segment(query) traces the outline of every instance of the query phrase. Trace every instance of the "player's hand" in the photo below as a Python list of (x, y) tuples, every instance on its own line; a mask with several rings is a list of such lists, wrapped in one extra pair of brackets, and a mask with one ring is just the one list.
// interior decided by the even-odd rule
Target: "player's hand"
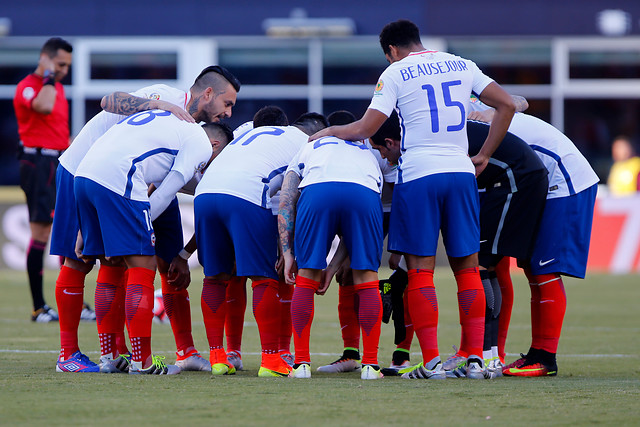
[(326, 270), (322, 270), (322, 274), (319, 288), (316, 292), (317, 295), (324, 295), (328, 289), (331, 283), (333, 276), (333, 274), (332, 274)]
[(485, 111), (471, 111), (468, 115), (468, 119), (482, 122), (486, 123), (490, 123), (492, 121), (495, 110), (487, 110)]
[(83, 262), (88, 263), (94, 260), (94, 258), (92, 257), (85, 256), (83, 253), (84, 246), (84, 242), (80, 231), (78, 231), (76, 241), (76, 245), (74, 251), (78, 259), (82, 260)]
[(186, 111), (182, 108), (169, 102), (162, 100), (157, 100), (157, 109), (165, 110), (170, 112), (174, 115), (181, 120), (192, 123), (195, 123), (195, 119)]
[(290, 250), (288, 250), (283, 254), (284, 264), (284, 278), (285, 282), (289, 285), (295, 285), (296, 276), (297, 272), (297, 266), (295, 258)]
[(308, 138), (308, 142), (327, 136), (333, 136), (333, 132), (332, 127), (328, 127), (321, 130), (312, 135)]
[(489, 158), (486, 156), (479, 154), (470, 158), (475, 167), (475, 175), (476, 177), (480, 175), (484, 170), (487, 166), (489, 162)]
[(400, 261), (401, 261), (402, 255), (397, 253), (391, 253), (389, 259), (388, 263), (390, 270), (394, 270), (398, 269)]
[(190, 284), (190, 269), (188, 263), (188, 261), (177, 255), (172, 261), (168, 269), (168, 284), (172, 286), (178, 290), (186, 289)]

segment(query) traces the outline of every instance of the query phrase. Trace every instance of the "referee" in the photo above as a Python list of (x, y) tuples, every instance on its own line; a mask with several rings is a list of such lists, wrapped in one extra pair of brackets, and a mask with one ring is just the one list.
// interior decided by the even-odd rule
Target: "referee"
[(45, 323), (58, 320), (58, 314), (46, 305), (43, 294), (43, 274), (44, 251), (50, 235), (55, 203), (55, 176), (59, 155), (69, 146), (69, 108), (63, 86), (60, 82), (68, 74), (72, 59), (72, 46), (66, 41), (58, 37), (50, 39), (42, 46), (37, 69), (17, 84), (14, 100), (14, 107), (21, 141), (19, 154), (21, 187), (25, 194), (29, 213), (31, 238), (27, 252), (27, 270), (33, 303), (32, 321)]

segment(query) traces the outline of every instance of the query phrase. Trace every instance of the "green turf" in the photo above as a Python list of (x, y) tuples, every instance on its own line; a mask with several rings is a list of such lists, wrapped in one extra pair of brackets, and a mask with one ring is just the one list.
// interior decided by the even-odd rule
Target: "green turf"
[[(640, 425), (640, 309), (640, 290), (636, 276), (592, 275), (586, 280), (565, 279), (569, 304), (558, 356), (559, 376), (554, 378), (501, 378), (492, 381), (476, 380), (411, 381), (388, 377), (380, 381), (361, 381), (358, 374), (323, 375), (314, 373), (310, 380), (262, 379), (256, 377), (259, 351), (257, 331), (250, 308), (247, 312), (243, 344), (245, 370), (234, 376), (213, 378), (205, 373), (186, 372), (174, 377), (132, 377), (124, 375), (72, 374), (55, 373), (54, 366), (58, 348), (58, 324), (35, 324), (29, 321), (30, 302), (25, 273), (2, 271), (0, 275), (0, 425), (211, 425), (223, 423), (229, 425), (477, 425), (482, 423), (494, 425)], [(324, 297), (316, 297), (316, 316), (312, 331), (311, 351), (314, 367), (331, 361), (342, 351), (336, 308), (337, 294), (335, 287)], [(439, 338), (441, 355), (446, 358), (459, 339), (454, 281), (449, 271), (440, 268), (435, 275), (440, 308)], [(514, 274), (515, 304), (507, 350), (510, 362), (518, 352), (527, 350), (529, 342), (528, 286), (521, 272)], [(206, 354), (206, 341), (199, 305), (201, 270), (194, 270), (191, 290), (195, 344)], [(153, 350), (173, 361), (173, 340), (169, 325), (153, 325)], [(80, 323), (80, 347), (95, 360), (99, 349), (94, 323)], [(392, 326), (383, 325), (379, 362), (386, 365), (393, 350)], [(54, 291), (55, 271), (45, 271), (47, 301), (55, 306)], [(95, 276), (92, 272), (87, 283), (87, 299), (92, 300)], [(414, 345), (412, 359), (419, 361), (418, 346)]]

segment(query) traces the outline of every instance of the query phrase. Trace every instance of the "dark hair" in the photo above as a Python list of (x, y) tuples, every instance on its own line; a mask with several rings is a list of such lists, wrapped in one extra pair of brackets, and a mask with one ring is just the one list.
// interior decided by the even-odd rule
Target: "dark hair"
[(388, 24), (382, 29), (382, 30), (379, 36), (380, 45), (385, 54), (389, 54), (390, 52), (389, 46), (406, 47), (421, 43), (419, 28), (412, 22), (408, 20), (399, 20)]
[(287, 117), (285, 113), (280, 107), (273, 105), (269, 105), (263, 107), (254, 114), (253, 119), (253, 127), (255, 128), (263, 126), (288, 126), (289, 122)]
[(232, 73), (225, 68), (217, 65), (213, 66), (209, 66), (202, 70), (201, 72), (195, 80), (193, 86), (200, 90), (209, 87), (219, 86), (219, 80), (222, 78), (232, 85), (236, 92), (240, 92), (241, 83)]
[(385, 121), (375, 134), (370, 137), (371, 143), (375, 145), (387, 147), (387, 143), (385, 141), (386, 138), (390, 138), (394, 140), (401, 140), (400, 124), (399, 119), (397, 114), (394, 110), (389, 118)]
[(57, 53), (59, 49), (61, 49), (69, 53), (72, 53), (73, 49), (70, 43), (63, 39), (58, 37), (54, 37), (47, 40), (41, 49), (41, 53), (45, 53), (52, 59)]
[(354, 114), (346, 110), (339, 110), (332, 113), (327, 116), (327, 120), (330, 126), (345, 125), (356, 121), (357, 120)]
[(294, 121), (293, 125), (299, 128), (308, 135), (312, 135), (317, 132), (329, 126), (327, 119), (321, 114), (313, 112), (308, 112), (303, 114)]
[(223, 123), (207, 123), (201, 126), (207, 134), (219, 139), (226, 145), (234, 139), (232, 130), (227, 124)]

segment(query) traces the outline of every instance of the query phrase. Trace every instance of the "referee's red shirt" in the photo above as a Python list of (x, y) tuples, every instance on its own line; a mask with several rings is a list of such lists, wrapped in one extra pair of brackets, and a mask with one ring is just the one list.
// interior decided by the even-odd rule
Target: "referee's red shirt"
[(69, 108), (62, 83), (56, 82), (55, 86), (56, 90), (56, 100), (52, 113), (47, 115), (38, 113), (32, 109), (32, 102), (43, 86), (43, 78), (35, 74), (31, 74), (17, 84), (14, 100), (14, 107), (18, 125), (18, 131), (22, 142), (25, 147), (37, 147), (58, 150), (65, 150), (69, 144)]

